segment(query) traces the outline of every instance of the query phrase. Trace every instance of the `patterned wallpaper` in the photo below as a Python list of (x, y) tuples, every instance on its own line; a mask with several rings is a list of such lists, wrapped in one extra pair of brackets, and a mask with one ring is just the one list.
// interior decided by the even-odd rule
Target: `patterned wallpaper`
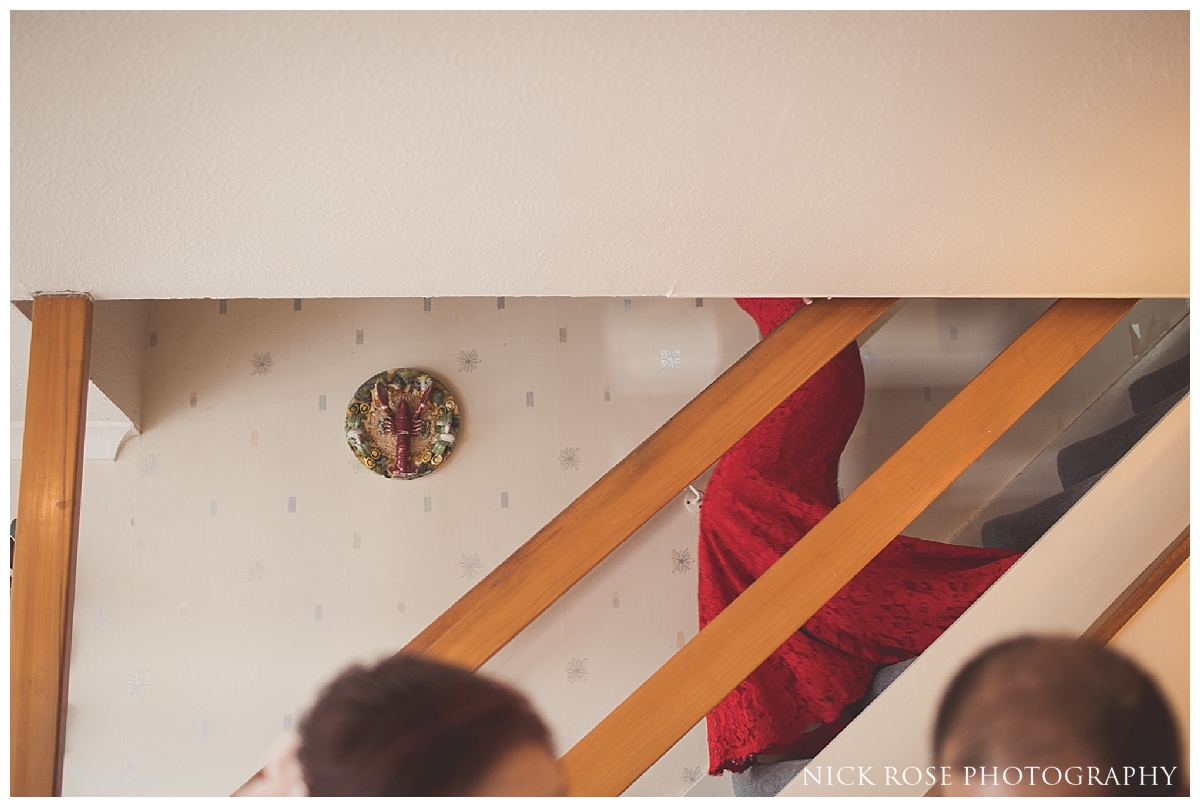
[[(116, 461), (85, 463), (64, 785), (66, 795), (226, 795), (254, 772), (277, 735), (293, 726), (323, 682), (351, 661), (374, 659), (398, 649), (624, 456), (758, 340), (754, 324), (731, 300), (666, 299), (440, 298), (435, 299), (155, 301), (151, 308), (143, 434), (126, 443)], [(550, 723), (561, 752), (576, 742), (696, 633), (696, 517), (683, 493), (488, 663), (484, 670), (525, 690)], [(868, 380), (867, 408), (843, 460), (843, 482), (850, 490), (1046, 306), (1045, 301), (908, 301), (863, 348)], [(365, 378), (397, 366), (420, 368), (442, 379), (458, 401), (463, 425), (454, 452), (437, 472), (412, 481), (388, 480), (368, 471), (347, 447), (343, 431), (346, 404)], [(707, 756), (702, 722), (629, 789), (629, 795), (679, 795), (704, 774)], [(925, 515), (924, 537), (949, 540), (963, 523), (962, 502), (952, 492)], [(1120, 327), (1113, 338), (1118, 364), (1138, 349)], [(13, 464), (14, 511), (18, 463)]]
[[(377, 300), (165, 301), (152, 303), (143, 434), (127, 442), (116, 461), (86, 463), (64, 784), (66, 795), (224, 795), (253, 772), (277, 734), (295, 724), (321, 683), (352, 660), (371, 660), (398, 649), (757, 341), (753, 324), (731, 301), (466, 298)], [(695, 518), (679, 498), (486, 666), (488, 671), (525, 689), (548, 718), (561, 751), (570, 746), (695, 633)], [(464, 424), (454, 453), (436, 473), (413, 481), (387, 480), (366, 470), (347, 447), (343, 431), (345, 408), (359, 383), (381, 370), (405, 366), (425, 369), (443, 380), (458, 400)], [(648, 793), (681, 794), (705, 760), (703, 728), (694, 731), (637, 785)]]

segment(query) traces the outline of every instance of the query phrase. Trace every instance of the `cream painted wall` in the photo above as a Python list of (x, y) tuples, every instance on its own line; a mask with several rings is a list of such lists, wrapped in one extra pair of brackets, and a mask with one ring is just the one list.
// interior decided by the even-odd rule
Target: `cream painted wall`
[[(347, 663), (396, 650), (643, 439), (758, 339), (753, 323), (730, 300), (508, 298), (429, 300), (324, 300), (246, 301), (156, 301), (150, 304), (143, 434), (127, 443), (115, 462), (86, 462), (64, 787), (69, 794), (224, 794), (252, 772), (275, 734), (303, 712), (318, 685)], [(665, 509), (484, 668), (522, 687), (549, 718), (561, 750), (572, 745), (695, 633), (695, 519), (678, 500)], [(1046, 301), (917, 300), (904, 302), (863, 347), (868, 387), (866, 413), (843, 458), (842, 476), (847, 492), (1045, 307)], [(421, 366), (442, 378), (460, 398), (465, 422), (462, 442), (442, 470), (416, 482), (388, 481), (363, 471), (344, 443), (344, 408), (357, 385), (378, 371), (397, 366)], [(1071, 377), (1014, 430), (1016, 440), (983, 458), (976, 477), (1001, 487), (1022, 451), (1033, 451), (1063, 413), (1120, 373), (1139, 351), (1132, 327), (1147, 335), (1187, 309), (1178, 300), (1141, 303), (1088, 360), (1083, 378)], [(705, 735), (700, 725), (629, 790), (634, 795), (678, 795), (706, 768)], [(977, 483), (936, 503), (910, 533), (950, 541), (967, 500), (983, 489)], [(472, 370), (458, 358), (473, 349), (480, 360)], [(12, 463), (13, 513), (20, 465)], [(576, 448), (578, 468), (561, 459)]]
[(12, 300), (41, 291), (87, 290), (98, 298), (411, 297), (436, 295), (849, 296), (1189, 296), (1189, 12), (771, 12), (358, 12), (14, 12), (11, 19)]

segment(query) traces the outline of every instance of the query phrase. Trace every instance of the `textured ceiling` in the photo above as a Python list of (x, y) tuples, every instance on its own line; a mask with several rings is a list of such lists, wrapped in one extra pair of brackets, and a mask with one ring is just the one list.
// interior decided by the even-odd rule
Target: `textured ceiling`
[(508, 295), (686, 295), (772, 294), (945, 296), (1188, 295), (1189, 13), (835, 13), (13, 12), (11, 28), (11, 296), (75, 289), (103, 298)]

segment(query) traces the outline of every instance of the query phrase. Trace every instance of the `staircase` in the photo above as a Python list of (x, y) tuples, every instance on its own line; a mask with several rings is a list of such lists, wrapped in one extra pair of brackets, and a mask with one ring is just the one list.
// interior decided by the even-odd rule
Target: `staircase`
[(1056, 524), (889, 688), (809, 764), (812, 772), (845, 766), (875, 766), (874, 785), (843, 786), (825, 776), (818, 784), (812, 774), (798, 776), (778, 794), (782, 796), (856, 795), (923, 796), (930, 788), (928, 783), (885, 782), (885, 769), (927, 768), (933, 716), (942, 690), (964, 661), (990, 643), (1021, 633), (1040, 632), (1081, 635), (1101, 626), (1113, 603), (1135, 590), (1144, 571), (1155, 567), (1188, 538), (1189, 399), (1187, 395)]
[[(1086, 509), (1075, 507), (1132, 450), (1150, 451), (1139, 445), (1166, 415), (1179, 409), (1174, 422), (1163, 427), (1165, 432), (1184, 430), (1173, 439), (1186, 446), (1189, 321), (1185, 316), (1056, 439), (956, 537), (956, 542), (1026, 551), (1062, 521), (1055, 535), (1091, 530)], [(880, 720), (894, 719), (893, 706), (871, 707), (849, 729), (814, 760), (797, 760), (757, 766), (741, 774), (696, 783), (687, 796), (859, 795), (913, 795), (912, 788), (901, 794), (894, 782), (873, 793), (831, 782), (825, 773), (845, 763), (845, 757), (868, 758), (872, 752), (853, 738), (891, 736)], [(1019, 609), (1029, 609), (1039, 599), (1030, 599), (1023, 586), (1036, 584), (1029, 567), (1048, 550), (1039, 550), (990, 590), (953, 628), (969, 644), (972, 633), (993, 638), (971, 644), (972, 650), (959, 659), (933, 647), (920, 658), (933, 654), (934, 661), (917, 666), (918, 658), (882, 668), (866, 699), (871, 704), (882, 696), (884, 705), (897, 698), (911, 705), (912, 684), (884, 693), (910, 667), (917, 667), (911, 678), (932, 664), (952, 665), (948, 674), (986, 644), (1024, 631), (1047, 630), (1035, 622), (1022, 623), (1020, 616), (1007, 624), (1005, 614), (1014, 607), (1012, 592), (1019, 592)], [(1148, 528), (1154, 536), (1145, 546), (1158, 546), (1167, 539), (1162, 555), (1151, 558), (1151, 569), (1166, 562), (1166, 556), (1174, 552), (1172, 572), (1187, 552), (1186, 535)], [(1065, 624), (1051, 629), (1079, 635), (1095, 628), (1108, 603), (1102, 595), (1083, 604), (1095, 616), (1089, 624)], [(1139, 492), (1110, 482), (1095, 494), (1109, 506), (1138, 500)], [(1045, 610), (1057, 610), (1064, 592), (1074, 594), (1077, 587), (1067, 584), (1042, 592)], [(1037, 489), (1042, 495), (1061, 486), (1061, 490), (1015, 512), (1007, 512)], [(1180, 473), (1180, 468), (1154, 466), (1154, 477)], [(937, 700), (925, 700), (926, 719), (932, 720)], [(1138, 532), (1111, 537), (1118, 544), (1136, 539)], [(1132, 408), (1133, 415), (1112, 426), (1111, 422)], [(1187, 479), (1187, 452), (1183, 452), (1182, 476)], [(881, 754), (891, 760), (895, 749), (884, 747)], [(1117, 589), (1113, 600), (1120, 601), (1127, 588)], [(1118, 557), (1130, 547), (1118, 547), (1111, 557)], [(1143, 569), (1138, 560), (1131, 560), (1133, 572)], [(1178, 516), (1182, 498), (1170, 505)], [(918, 734), (910, 734), (902, 743), (909, 746)], [(1183, 525), (1187, 524), (1186, 503), (1182, 510)], [(811, 764), (809, 775), (801, 774)]]
[[(784, 557), (578, 743), (561, 759), (572, 795), (619, 795), (893, 538), (938, 497), (1131, 310), (1133, 300), (1062, 300), (1052, 306)], [(450, 608), (404, 648), (474, 668), (484, 663), (602, 560), (848, 342), (875, 323), (891, 307), (891, 300), (826, 300), (801, 310), (762, 342)], [(1071, 523), (1086, 502), (1141, 495), (1148, 467), (1170, 468), (1171, 483), (1159, 485), (1160, 497), (1175, 505), (1156, 507), (1157, 534), (1119, 557), (1120, 573), (1137, 577), (1186, 526), (1186, 476), (1163, 443), (1182, 451), (1186, 472), (1186, 399), (1071, 511)], [(1089, 606), (1051, 608), (1058, 630), (1090, 618), (1094, 599), (1104, 611), (1130, 582), (1078, 552), (1071, 586), (1064, 586), (1052, 546), (1079, 544), (1079, 527), (1065, 527), (1066, 518), (962, 619), (1000, 609), (1001, 596), (1031, 601), (1025, 586), (1049, 577), (1046, 590), (1082, 589), (1091, 598)], [(986, 626), (960, 629), (957, 624), (812, 763), (825, 765), (830, 752), (844, 753), (887, 703), (911, 701), (913, 680), (933, 693), (949, 674), (944, 667), (968, 653), (962, 646), (989, 634)], [(924, 724), (890, 720), (893, 739), (919, 756), (924, 746), (907, 728)], [(1092, 515), (1112, 532), (1137, 514), (1125, 513), (1125, 518)], [(1032, 616), (990, 629), (993, 635), (1038, 622)], [(1153, 440), (1169, 422), (1173, 434)]]
[[(971, 464), (1130, 310), (1132, 301), (1067, 300), (1056, 303), (781, 560), (563, 757), (562, 764), (574, 795), (618, 795), (695, 724), (721, 698), (796, 629)], [(545, 542), (531, 541), (538, 551), (531, 575), (523, 576), (519, 560), (490, 586), (481, 585), (480, 599), (501, 602), (500, 591), (540, 593), (548, 581)], [(806, 343), (797, 337), (814, 338), (826, 328), (803, 331), (817, 305), (800, 312), (725, 375), (732, 375), (757, 353)], [(450, 643), (454, 620), (438, 621), (427, 636), (418, 636), (409, 649), (464, 646)], [(482, 615), (473, 592), (450, 610), (460, 617)], [(716, 396), (726, 380), (722, 377), (697, 399)], [(849, 304), (841, 313), (826, 306), (824, 314), (856, 313)], [(672, 429), (672, 420), (648, 444)], [(608, 476), (620, 475), (628, 459)], [(755, 631), (741, 629), (751, 620)]]

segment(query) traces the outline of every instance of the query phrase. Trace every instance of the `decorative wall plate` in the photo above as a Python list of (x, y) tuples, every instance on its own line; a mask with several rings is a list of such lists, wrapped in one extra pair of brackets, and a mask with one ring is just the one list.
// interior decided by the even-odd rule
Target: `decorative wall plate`
[(387, 478), (414, 479), (432, 472), (441, 465), (454, 447), (461, 425), (457, 405), (447, 388), (436, 378), (420, 370), (402, 368), (382, 372), (370, 378), (359, 387), (348, 406), (345, 429), (348, 445), (367, 468)]

